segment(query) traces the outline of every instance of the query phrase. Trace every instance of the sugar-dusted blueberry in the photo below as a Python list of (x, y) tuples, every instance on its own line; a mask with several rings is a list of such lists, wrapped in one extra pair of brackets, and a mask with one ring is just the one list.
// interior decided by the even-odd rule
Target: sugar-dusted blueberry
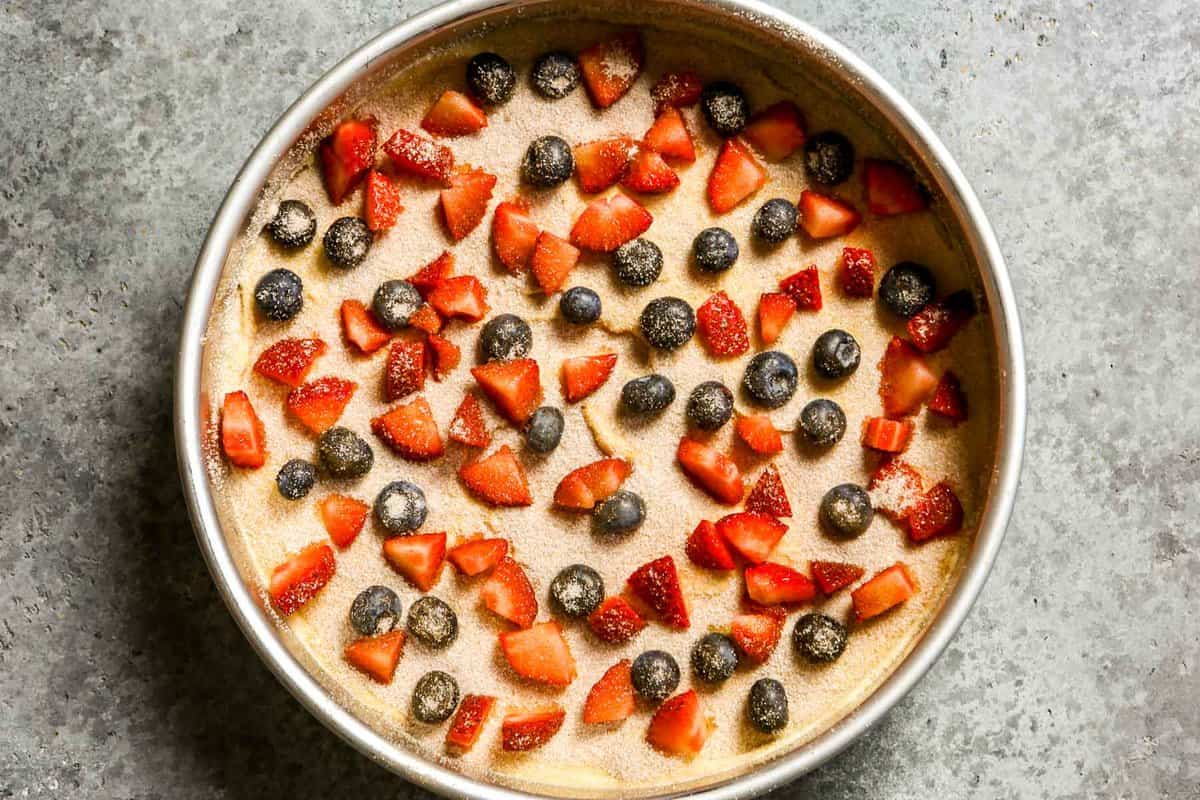
[(456, 639), (458, 631), (458, 622), (456, 614), (448, 604), (439, 598), (429, 595), (425, 595), (415, 601), (410, 608), (406, 624), (409, 633), (424, 644), (434, 648), (444, 648)]
[(522, 358), (528, 355), (532, 346), (532, 332), (530, 326), (518, 315), (505, 313), (494, 317), (484, 325), (480, 333), (479, 342), (480, 350), (484, 361), (504, 361)]
[(782, 683), (772, 678), (760, 678), (751, 686), (747, 708), (748, 718), (754, 727), (764, 733), (775, 733), (786, 726), (789, 718), (787, 693)]
[(363, 219), (347, 216), (334, 221), (327, 230), (323, 238), (323, 245), (326, 256), (333, 265), (343, 269), (351, 269), (358, 266), (365, 260), (373, 241), (373, 234)]
[(722, 427), (731, 419), (734, 408), (734, 395), (723, 383), (714, 380), (704, 382), (695, 387), (690, 395), (686, 410), (687, 417), (698, 429), (709, 432), (716, 431)]
[(835, 486), (824, 495), (819, 508), (819, 517), (826, 530), (837, 537), (846, 539), (855, 538), (867, 530), (873, 520), (874, 512), (870, 497), (867, 491), (860, 486), (852, 483), (846, 483)]
[(741, 132), (747, 124), (749, 113), (749, 103), (741, 88), (729, 82), (717, 81), (704, 86), (701, 97), (701, 107), (705, 118), (711, 128), (722, 137), (731, 137)]
[(637, 693), (648, 700), (655, 702), (662, 701), (672, 694), (679, 685), (681, 674), (678, 664), (669, 653), (659, 650), (649, 650), (639, 655), (632, 664), (631, 677), (634, 688)]
[(466, 78), (469, 89), (476, 98), (490, 104), (503, 104), (511, 98), (515, 89), (516, 77), (513, 69), (506, 59), (493, 52), (482, 52), (471, 58), (466, 67)]
[(825, 131), (810, 137), (805, 144), (805, 166), (809, 178), (817, 183), (829, 186), (841, 183), (850, 177), (853, 172), (855, 155), (853, 146), (845, 136), (835, 131)]
[(637, 288), (648, 286), (658, 278), (663, 268), (664, 260), (661, 249), (653, 242), (644, 238), (637, 238), (623, 244), (614, 251), (612, 263), (616, 277), (625, 285)]
[(798, 214), (796, 206), (789, 200), (781, 198), (770, 199), (760, 207), (753, 218), (751, 227), (752, 233), (756, 238), (764, 242), (776, 244), (788, 239), (795, 231), (798, 223)]
[(410, 317), (423, 305), (423, 299), (417, 289), (406, 280), (395, 279), (386, 281), (376, 289), (372, 302), (372, 310), (377, 320), (386, 328), (392, 331), (397, 331), (408, 325)]
[(622, 388), (621, 397), (622, 407), (630, 413), (646, 415), (659, 413), (664, 410), (674, 401), (676, 394), (672, 381), (659, 373), (629, 380)]
[(298, 200), (289, 199), (281, 202), (275, 215), (267, 226), (268, 233), (277, 244), (288, 249), (297, 249), (308, 245), (313, 240), (317, 227), (316, 217), (308, 205)]
[(649, 344), (657, 349), (674, 350), (686, 344), (695, 333), (696, 323), (695, 312), (687, 302), (677, 297), (661, 297), (651, 301), (645, 307), (640, 315), (639, 324), (641, 332)]
[(576, 61), (570, 54), (560, 51), (553, 51), (539, 56), (534, 62), (531, 74), (531, 80), (536, 92), (549, 99), (561, 99), (573, 91), (580, 81), (581, 73)]
[(851, 375), (859, 365), (861, 357), (861, 349), (855, 338), (845, 330), (832, 329), (822, 334), (815, 342), (812, 352), (812, 361), (815, 371), (823, 377), (831, 379), (840, 379)]
[(349, 620), (353, 629), (363, 636), (374, 636), (392, 631), (400, 624), (402, 609), (401, 600), (392, 589), (379, 585), (372, 585), (361, 591), (352, 602), (349, 612)]
[(338, 426), (326, 430), (318, 439), (318, 455), (322, 466), (333, 478), (357, 478), (369, 472), (373, 464), (373, 451), (369, 444), (354, 432), (344, 427)]
[(609, 536), (615, 536), (629, 533), (639, 528), (645, 518), (646, 509), (643, 499), (632, 491), (620, 489), (596, 505), (593, 511), (593, 524), (598, 533)]
[(560, 311), (564, 319), (573, 324), (582, 325), (594, 322), (600, 318), (602, 310), (601, 297), (593, 290), (587, 287), (577, 286), (569, 289), (561, 296), (559, 303)]
[(445, 672), (435, 670), (427, 673), (418, 680), (413, 691), (411, 708), (414, 717), (422, 722), (430, 724), (443, 722), (451, 716), (459, 702), (459, 688), (454, 678)]
[(756, 355), (747, 365), (743, 379), (743, 385), (747, 393), (758, 403), (769, 408), (777, 408), (789, 401), (796, 391), (799, 375), (795, 361), (781, 351), (766, 351)]
[(273, 321), (287, 321), (296, 316), (303, 307), (303, 285), (299, 275), (285, 268), (277, 268), (266, 273), (256, 284), (254, 295), (256, 305), (264, 316)]
[(550, 587), (550, 596), (557, 610), (567, 616), (577, 618), (585, 617), (593, 612), (603, 601), (605, 594), (604, 583), (599, 573), (591, 567), (581, 564), (573, 564), (561, 570), (552, 581)]
[(840, 441), (846, 431), (847, 421), (845, 414), (837, 403), (824, 397), (810, 401), (801, 411), (799, 422), (799, 433), (807, 443), (819, 447), (829, 447)]
[(559, 136), (547, 135), (534, 140), (527, 149), (522, 164), (522, 175), (525, 182), (535, 187), (548, 188), (560, 185), (571, 177), (575, 167), (573, 155), (569, 144)]
[(553, 451), (558, 447), (564, 430), (565, 422), (564, 416), (559, 409), (549, 406), (542, 406), (535, 410), (526, 424), (524, 431), (526, 445), (535, 452), (545, 454)]
[(694, 672), (701, 680), (711, 683), (720, 683), (732, 676), (738, 664), (738, 655), (733, 639), (725, 634), (713, 632), (702, 637), (693, 648), (691, 654), (691, 665)]
[(692, 254), (696, 266), (705, 272), (718, 273), (726, 271), (732, 267), (739, 257), (739, 247), (731, 232), (719, 227), (710, 227), (700, 232), (693, 240)]
[(306, 496), (315, 484), (316, 476), (316, 468), (310, 463), (302, 459), (291, 459), (282, 466), (276, 476), (276, 484), (280, 494), (288, 500), (298, 500)]
[(374, 504), (374, 513), (377, 521), (389, 534), (400, 534), (412, 532), (418, 528), (425, 522), (428, 512), (428, 508), (424, 492), (412, 482), (400, 480), (389, 483), (378, 494)]
[(847, 628), (836, 620), (821, 613), (807, 613), (797, 619), (793, 631), (793, 645), (798, 654), (815, 663), (828, 663), (836, 660), (844, 651), (848, 638)]
[(903, 318), (911, 318), (933, 300), (936, 292), (936, 281), (931, 271), (925, 266), (915, 262), (905, 261), (897, 264), (887, 271), (880, 282), (879, 297), (886, 307), (893, 313)]

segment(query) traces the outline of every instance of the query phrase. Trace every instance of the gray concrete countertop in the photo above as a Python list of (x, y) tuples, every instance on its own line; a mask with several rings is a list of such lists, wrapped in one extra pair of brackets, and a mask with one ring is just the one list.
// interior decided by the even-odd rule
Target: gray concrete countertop
[[(176, 483), (170, 419), (172, 359), (188, 276), (206, 227), (239, 165), (281, 110), (345, 52), (428, 2), (163, 0), (156, 2), (9, 0), (0, 4), (0, 186), (0, 798), (427, 798), (368, 762), (315, 723), (261, 666), (228, 617), (199, 557)], [(1186, 0), (1149, 3), (909, 0), (782, 0), (784, 5), (866, 56), (927, 117), (973, 182), (999, 234), (1021, 305), (1028, 349), (1031, 423), (1022, 489), (1008, 538), (983, 596), (952, 646), (924, 681), (879, 726), (831, 764), (774, 795), (779, 798), (1058, 797), (1200, 798), (1200, 535), (1200, 414), (1196, 412), (1200, 372), (1200, 17)]]

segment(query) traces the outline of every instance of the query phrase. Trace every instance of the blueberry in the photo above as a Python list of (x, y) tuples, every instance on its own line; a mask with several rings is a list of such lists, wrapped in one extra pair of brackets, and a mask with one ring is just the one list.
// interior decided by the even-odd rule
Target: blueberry
[(566, 616), (577, 618), (585, 617), (593, 612), (603, 601), (605, 594), (604, 582), (598, 572), (590, 567), (580, 564), (575, 564), (562, 569), (551, 582), (550, 595), (557, 609)]
[(561, 297), (559, 303), (559, 309), (564, 319), (573, 324), (582, 325), (594, 322), (600, 318), (602, 310), (601, 300), (598, 294), (590, 288), (579, 286), (568, 289)]
[(459, 702), (459, 689), (456, 680), (445, 672), (435, 670), (427, 673), (420, 678), (414, 687), (411, 705), (413, 716), (422, 722), (431, 724), (443, 722), (451, 716)]
[(372, 309), (377, 320), (388, 330), (396, 331), (408, 325), (410, 317), (423, 305), (423, 299), (417, 289), (408, 281), (396, 279), (384, 282), (377, 289), (373, 296)]
[(575, 60), (569, 53), (554, 51), (539, 56), (533, 64), (531, 79), (534, 87), (539, 94), (550, 99), (561, 99), (574, 90), (581, 78), (580, 70)]
[(352, 602), (349, 613), (349, 620), (353, 628), (362, 636), (374, 636), (392, 631), (399, 625), (402, 613), (401, 600), (394, 591), (387, 587), (373, 584), (359, 593)]
[(825, 378), (838, 379), (851, 375), (859, 365), (861, 354), (859, 345), (852, 335), (840, 329), (832, 329), (820, 335), (814, 344), (812, 354), (813, 366), (817, 373)]
[(789, 720), (787, 695), (783, 683), (771, 678), (760, 678), (751, 687), (747, 709), (748, 716), (752, 725), (763, 733), (773, 733), (785, 727)]
[(819, 398), (809, 402), (801, 412), (799, 420), (799, 432), (809, 444), (819, 447), (829, 447), (840, 441), (846, 431), (847, 421), (844, 412), (836, 402), (828, 399)]
[(284, 268), (278, 268), (266, 273), (256, 284), (254, 295), (256, 304), (264, 316), (273, 321), (288, 321), (299, 313), (303, 305), (303, 287), (301, 279), (293, 272)]
[(795, 232), (798, 221), (798, 213), (795, 205), (786, 199), (776, 198), (767, 201), (756, 213), (753, 219), (751, 228), (753, 235), (762, 241), (774, 244), (782, 242), (788, 238)]
[(854, 149), (848, 139), (841, 134), (833, 131), (826, 131), (815, 135), (807, 140), (805, 147), (805, 165), (809, 178), (817, 183), (830, 186), (841, 183), (850, 177), (854, 168)]
[(708, 381), (700, 384), (692, 391), (686, 409), (687, 416), (696, 427), (704, 431), (711, 432), (720, 429), (731, 419), (733, 412), (733, 394), (725, 385), (718, 381)]
[(930, 270), (923, 265), (914, 262), (906, 261), (897, 264), (887, 271), (880, 282), (879, 297), (891, 312), (903, 318), (910, 318), (924, 308), (934, 298), (936, 290), (936, 282)]
[(651, 346), (659, 349), (674, 350), (687, 343), (694, 335), (696, 324), (695, 312), (686, 301), (675, 297), (663, 297), (650, 301), (642, 311), (639, 321), (641, 332)]
[(827, 663), (835, 661), (844, 651), (848, 637), (847, 628), (831, 617), (817, 613), (808, 613), (797, 619), (793, 632), (793, 645), (797, 652), (808, 660), (815, 663)]
[(613, 255), (613, 265), (616, 276), (625, 285), (638, 288), (647, 286), (657, 280), (663, 268), (664, 261), (661, 249), (649, 239), (638, 238), (625, 243), (616, 249)]
[(515, 89), (516, 77), (511, 65), (498, 54), (490, 52), (482, 52), (471, 58), (466, 67), (466, 78), (468, 87), (475, 97), (489, 104), (503, 104), (511, 98)]
[(313, 240), (317, 226), (316, 218), (309, 206), (299, 200), (284, 200), (279, 205), (276, 214), (267, 226), (268, 233), (277, 244), (288, 249), (294, 249), (306, 246)]
[(628, 490), (619, 490), (595, 506), (593, 513), (593, 522), (597, 532), (606, 535), (617, 535), (629, 533), (640, 527), (645, 517), (645, 504), (640, 496)]
[(285, 498), (291, 500), (301, 499), (307, 495), (315, 483), (316, 477), (315, 467), (310, 463), (301, 459), (291, 459), (282, 466), (276, 476), (276, 484), (281, 495)]
[(323, 245), (326, 256), (333, 265), (343, 269), (352, 269), (364, 261), (373, 242), (373, 235), (363, 219), (355, 217), (342, 217), (330, 225), (323, 238)]
[(377, 496), (374, 505), (374, 514), (379, 524), (390, 534), (400, 534), (412, 532), (418, 528), (425, 522), (428, 512), (428, 507), (424, 493), (419, 487), (409, 481), (395, 481), (384, 486)]
[(646, 699), (656, 702), (663, 700), (670, 696), (678, 686), (681, 676), (679, 667), (672, 655), (660, 650), (650, 650), (639, 655), (633, 662), (631, 676), (635, 691)]
[(738, 86), (724, 81), (717, 81), (704, 86), (701, 98), (701, 108), (710, 127), (722, 137), (730, 137), (740, 133), (747, 123), (749, 111), (749, 106), (746, 96)]
[(323, 467), (333, 478), (358, 478), (369, 472), (373, 464), (373, 452), (369, 444), (349, 429), (340, 426), (328, 429), (318, 439), (318, 455)]
[(700, 232), (693, 241), (693, 258), (698, 268), (708, 273), (719, 273), (730, 269), (738, 259), (739, 247), (731, 233), (719, 227), (710, 227)]
[(544, 406), (535, 410), (526, 425), (524, 432), (527, 446), (535, 452), (545, 454), (553, 451), (558, 447), (563, 433), (565, 423), (563, 414), (556, 407)]
[(437, 597), (426, 595), (416, 600), (410, 608), (406, 624), (409, 632), (420, 641), (429, 647), (438, 648), (446, 647), (456, 639), (458, 631), (458, 621), (455, 613), (447, 603)]
[(485, 361), (504, 361), (522, 358), (528, 355), (532, 346), (532, 332), (529, 325), (519, 316), (512, 314), (501, 314), (488, 321), (481, 330), (479, 341), (482, 356)]
[(835, 486), (826, 493), (821, 502), (819, 510), (819, 516), (826, 530), (842, 539), (854, 538), (865, 532), (872, 522), (874, 513), (870, 497), (866, 490), (855, 484), (848, 483)]
[(656, 414), (666, 409), (675, 400), (675, 389), (670, 380), (664, 376), (656, 374), (630, 380), (622, 388), (621, 397), (622, 407), (633, 414)]
[(795, 363), (790, 357), (779, 351), (766, 351), (755, 356), (746, 367), (743, 379), (743, 385), (749, 395), (758, 403), (769, 408), (777, 408), (789, 401), (796, 391), (799, 374)]
[(693, 670), (701, 680), (711, 683), (720, 683), (731, 677), (738, 664), (738, 654), (733, 640), (727, 635), (715, 632), (704, 635), (694, 647), (691, 654), (691, 665)]
[(549, 135), (538, 138), (531, 143), (526, 151), (522, 165), (522, 174), (524, 181), (535, 187), (550, 188), (561, 184), (570, 178), (575, 168), (573, 155), (569, 143), (557, 136)]

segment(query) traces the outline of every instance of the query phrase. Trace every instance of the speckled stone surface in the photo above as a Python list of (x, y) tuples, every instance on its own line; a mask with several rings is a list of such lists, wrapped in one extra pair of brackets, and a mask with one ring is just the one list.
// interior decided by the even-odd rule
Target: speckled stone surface
[[(197, 551), (176, 482), (170, 418), (172, 359), (188, 276), (209, 221), (238, 167), (266, 128), (305, 87), (351, 48), (429, 3), (168, 1), (154, 3), (10, 0), (0, 4), (0, 164), (0, 655), (0, 798), (428, 797), (360, 757), (309, 717), (257, 661), (222, 607)], [(979, 605), (929, 677), (876, 728), (836, 760), (773, 796), (778, 798), (1059, 797), (1200, 798), (1200, 534), (1200, 413), (1200, 204), (1200, 18), (1188, 2), (1108, 3), (788, 0), (782, 4), (864, 54), (931, 121), (978, 190), (1008, 258), (1024, 319), (1029, 365), (1031, 423), (1022, 489), (1008, 539)]]

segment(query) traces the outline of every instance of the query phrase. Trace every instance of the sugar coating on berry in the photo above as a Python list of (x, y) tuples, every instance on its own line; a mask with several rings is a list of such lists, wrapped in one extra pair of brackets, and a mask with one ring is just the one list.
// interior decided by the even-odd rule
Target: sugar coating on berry
[(580, 81), (581, 74), (575, 59), (568, 54), (560, 51), (556, 51), (540, 55), (533, 65), (531, 79), (534, 87), (542, 95), (551, 99), (561, 99), (573, 91)]
[(514, 71), (509, 63), (496, 53), (484, 52), (476, 55), (467, 64), (467, 82), (473, 94), (481, 100), (493, 104), (500, 104), (508, 101), (513, 94), (516, 80)]
[(363, 636), (374, 636), (392, 631), (399, 625), (402, 612), (401, 600), (394, 591), (387, 587), (373, 584), (359, 593), (352, 602), (349, 612), (349, 619), (353, 628)]
[(787, 696), (783, 684), (773, 678), (761, 678), (752, 685), (749, 695), (747, 711), (751, 723), (759, 730), (765, 733), (773, 733), (786, 726), (789, 718)]
[(644, 238), (638, 238), (625, 243), (617, 248), (613, 255), (613, 265), (617, 278), (624, 284), (634, 287), (645, 287), (657, 280), (663, 268), (664, 261), (661, 249), (653, 242)]
[(694, 647), (691, 654), (691, 663), (693, 670), (700, 679), (710, 683), (722, 682), (732, 676), (738, 664), (738, 656), (734, 642), (728, 635), (713, 632), (705, 635)]
[(322, 466), (335, 478), (349, 478), (360, 477), (369, 471), (373, 463), (373, 452), (369, 444), (351, 430), (338, 426), (329, 429), (322, 434), (318, 442), (318, 452)]
[(419, 721), (431, 724), (445, 721), (453, 712), (459, 701), (459, 691), (457, 683), (452, 676), (440, 671), (431, 671), (420, 678), (414, 689), (412, 699), (412, 713)]
[(583, 564), (574, 564), (560, 571), (553, 580), (550, 587), (550, 594), (558, 609), (564, 614), (571, 617), (585, 617), (595, 610), (603, 601), (605, 593), (603, 580), (597, 571)]
[(724, 81), (718, 81), (704, 87), (701, 100), (702, 109), (706, 119), (711, 127), (722, 136), (732, 136), (738, 133), (746, 126), (748, 118), (748, 102), (742, 90), (735, 85)]
[(274, 217), (268, 225), (268, 231), (274, 241), (283, 247), (291, 249), (302, 247), (310, 243), (314, 237), (317, 227), (316, 217), (308, 205), (300, 201), (289, 199), (281, 202)]
[(450, 606), (435, 596), (422, 596), (411, 606), (406, 624), (409, 632), (421, 642), (431, 647), (439, 648), (448, 646), (456, 639), (458, 631), (458, 620)]
[(798, 653), (813, 663), (828, 663), (836, 660), (843, 652), (847, 644), (848, 634), (845, 626), (828, 616), (817, 613), (808, 613), (798, 619), (793, 630), (793, 644)]
[(660, 349), (676, 349), (689, 341), (694, 334), (696, 323), (695, 312), (686, 301), (675, 297), (663, 297), (651, 301), (644, 309), (639, 320), (641, 331), (648, 342), (653, 346)]
[(670, 654), (660, 650), (651, 650), (640, 654), (635, 660), (632, 666), (631, 677), (634, 688), (640, 695), (651, 701), (660, 701), (668, 697), (678, 686), (681, 676), (678, 664)]
[(719, 381), (708, 381), (698, 385), (691, 393), (686, 411), (688, 419), (700, 429), (709, 432), (717, 430), (727, 423), (732, 417), (734, 405), (733, 393)]
[(798, 220), (798, 214), (795, 205), (786, 199), (776, 198), (768, 201), (756, 212), (752, 222), (752, 231), (759, 239), (771, 243), (778, 243), (784, 241), (795, 232)]
[(326, 255), (330, 262), (343, 269), (349, 269), (357, 266), (365, 260), (373, 240), (373, 234), (363, 220), (356, 217), (342, 217), (330, 225), (323, 238), (323, 244)]

